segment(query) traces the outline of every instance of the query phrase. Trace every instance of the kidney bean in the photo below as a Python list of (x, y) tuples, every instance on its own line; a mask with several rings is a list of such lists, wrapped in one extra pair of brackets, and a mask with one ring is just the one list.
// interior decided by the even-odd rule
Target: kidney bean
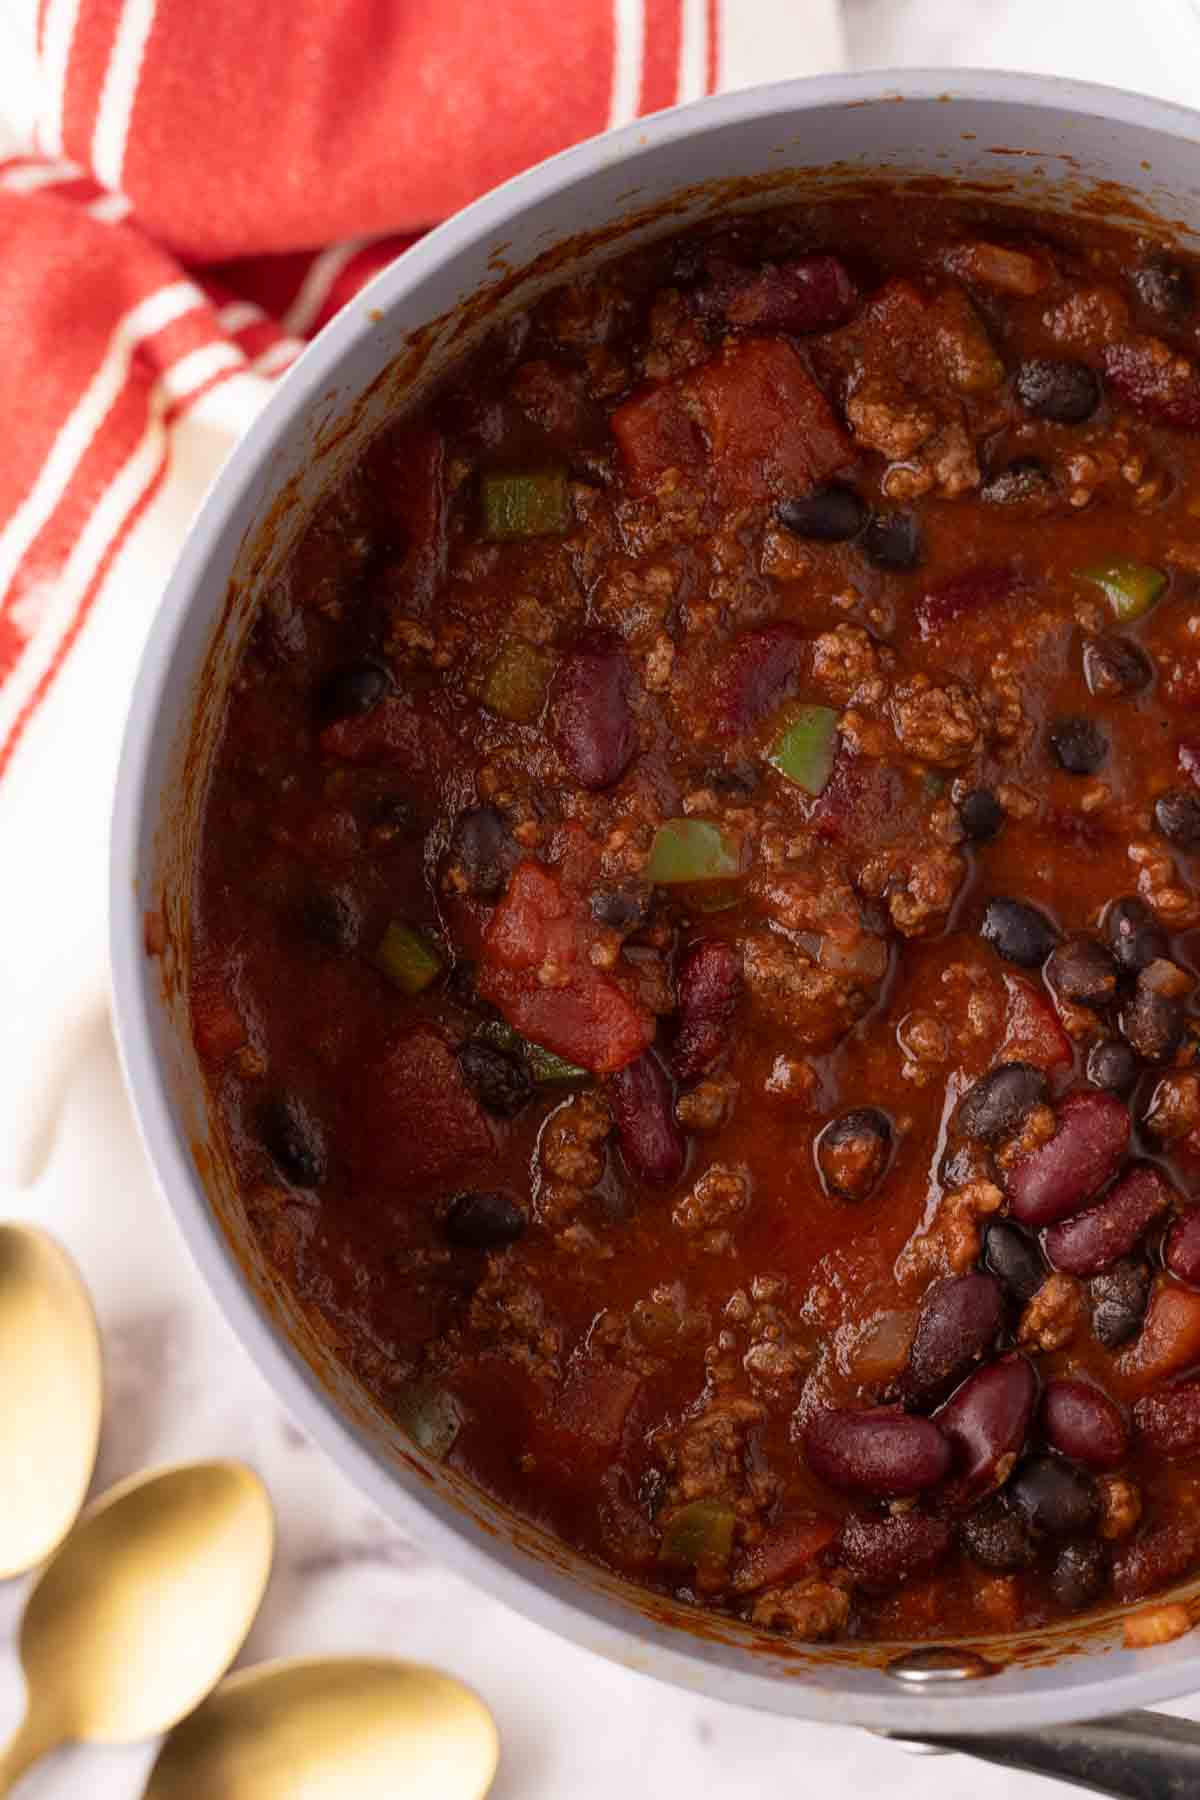
[(1182, 1286), (1167, 1276), (1161, 1276), (1153, 1288), (1141, 1332), (1123, 1354), (1120, 1365), (1121, 1373), (1132, 1391), (1141, 1394), (1200, 1361), (1200, 1295)]
[(632, 1173), (643, 1181), (657, 1185), (667, 1185), (681, 1173), (685, 1159), (685, 1142), (675, 1120), (671, 1084), (661, 1063), (653, 1051), (649, 1050), (609, 1078), (608, 1093), (622, 1154)]
[(1200, 1547), (1200, 1528), (1190, 1519), (1171, 1517), (1160, 1520), (1139, 1536), (1118, 1547), (1113, 1559), (1113, 1591), (1118, 1602), (1126, 1604), (1162, 1590), (1187, 1573)]
[(709, 280), (695, 288), (692, 301), (702, 315), (723, 317), (731, 326), (799, 334), (827, 330), (847, 320), (857, 304), (858, 289), (841, 260), (827, 253), (811, 253), (786, 261), (747, 269), (717, 255), (708, 258)]
[(864, 1586), (886, 1588), (915, 1574), (926, 1571), (940, 1561), (950, 1547), (951, 1534), (949, 1525), (943, 1520), (913, 1511), (885, 1518), (870, 1518), (851, 1514), (845, 1519), (838, 1551), (838, 1561), (853, 1573)]
[(1161, 256), (1155, 256), (1133, 272), (1130, 279), (1137, 297), (1146, 308), (1164, 321), (1173, 322), (1184, 317), (1193, 309), (1193, 294), (1191, 277), (1184, 265)]
[(671, 1053), (672, 1068), (679, 1081), (690, 1082), (711, 1068), (725, 1048), (743, 988), (741, 956), (735, 946), (725, 941), (712, 939), (693, 943), (678, 962), (676, 973), (679, 1019), (678, 1031)]
[(863, 1410), (825, 1410), (811, 1417), (804, 1435), (804, 1450), (811, 1472), (828, 1485), (846, 1493), (869, 1494), (881, 1498), (910, 1496), (937, 1485), (947, 1475), (951, 1459), (950, 1445), (937, 1427), (927, 1420), (889, 1408)]
[(1103, 923), (1105, 932), (1119, 964), (1127, 972), (1136, 973), (1154, 961), (1169, 954), (1166, 935), (1146, 904), (1139, 897), (1131, 896), (1114, 901), (1106, 910)]
[(1056, 995), (1071, 1002), (1096, 1007), (1104, 1007), (1116, 996), (1118, 971), (1115, 959), (1109, 950), (1094, 938), (1076, 937), (1057, 947), (1051, 955), (1046, 967), (1046, 979)]
[(1103, 1550), (1094, 1540), (1084, 1539), (1064, 1546), (1057, 1557), (1051, 1576), (1052, 1591), (1058, 1604), (1066, 1610), (1080, 1611), (1095, 1601), (1105, 1586), (1107, 1572)]
[(987, 1142), (995, 1142), (1014, 1133), (1034, 1106), (1041, 1102), (1046, 1092), (1046, 1080), (1042, 1071), (1025, 1062), (1009, 1062), (997, 1066), (973, 1085), (960, 1105), (955, 1123), (957, 1132)]
[(1128, 337), (1107, 346), (1104, 351), (1104, 370), (1109, 382), (1123, 400), (1145, 416), (1176, 428), (1193, 430), (1200, 426), (1200, 373), (1189, 360), (1154, 337)]
[(741, 633), (719, 658), (712, 685), (716, 728), (720, 734), (730, 737), (749, 731), (782, 697), (798, 672), (806, 654), (807, 642), (799, 627), (782, 621)]
[(1200, 1206), (1176, 1220), (1166, 1236), (1163, 1253), (1165, 1265), (1172, 1274), (1190, 1286), (1200, 1287)]
[(1200, 1377), (1173, 1383), (1152, 1395), (1144, 1396), (1135, 1403), (1133, 1416), (1135, 1425), (1143, 1443), (1156, 1454), (1169, 1458), (1191, 1456), (1200, 1451)]
[(970, 1375), (933, 1416), (933, 1421), (949, 1440), (955, 1452), (955, 1477), (946, 1495), (947, 1504), (966, 1507), (1006, 1482), (1027, 1435), (1037, 1398), (1038, 1380), (1031, 1364), (1021, 1353), (1011, 1352)]
[(964, 1519), (959, 1529), (963, 1543), (971, 1556), (986, 1567), (1003, 1572), (1013, 1572), (1030, 1567), (1037, 1559), (1037, 1549), (1021, 1521), (1007, 1506), (1001, 1494), (976, 1509)]
[(987, 1227), (984, 1239), (984, 1265), (999, 1281), (1014, 1301), (1023, 1308), (1043, 1284), (1046, 1272), (1044, 1261), (1036, 1245), (1018, 1228), (1005, 1221), (995, 1221)]
[(1010, 897), (1003, 896), (989, 900), (981, 926), (981, 934), (995, 949), (1002, 958), (1023, 967), (1039, 967), (1046, 959), (1058, 941), (1058, 932), (1050, 920), (1038, 908)]
[(1126, 1260), (1088, 1282), (1088, 1292), (1092, 1313), (1092, 1332), (1096, 1339), (1107, 1348), (1116, 1348), (1128, 1341), (1139, 1328), (1146, 1311), (1151, 1285), (1151, 1271), (1146, 1263)]
[(515, 1242), (524, 1232), (527, 1221), (523, 1210), (511, 1195), (495, 1191), (462, 1192), (452, 1200), (443, 1217), (443, 1230), (449, 1241), (458, 1247), (486, 1250), (496, 1249)]
[(1054, 1450), (1089, 1469), (1110, 1470), (1119, 1466), (1128, 1454), (1129, 1434), (1120, 1409), (1112, 1399), (1100, 1389), (1085, 1381), (1063, 1376), (1048, 1383), (1042, 1395), (1041, 1421), (1046, 1440)]
[(1055, 1136), (1016, 1162), (1006, 1174), (1011, 1215), (1021, 1223), (1036, 1226), (1051, 1225), (1081, 1208), (1115, 1171), (1127, 1149), (1131, 1123), (1126, 1107), (1113, 1095), (1095, 1090), (1070, 1094), (1059, 1109)]
[(1008, 1485), (1006, 1499), (1034, 1536), (1069, 1536), (1085, 1532), (1093, 1523), (1098, 1505), (1096, 1489), (1090, 1477), (1070, 1463), (1054, 1456), (1037, 1456), (1029, 1459), (1017, 1469)]
[(880, 1180), (886, 1168), (892, 1140), (891, 1124), (886, 1115), (875, 1108), (857, 1108), (831, 1121), (819, 1134), (814, 1147), (819, 1172), (827, 1191), (841, 1198), (858, 1201), (866, 1198)]
[(1172, 1191), (1161, 1173), (1148, 1163), (1128, 1169), (1092, 1206), (1042, 1233), (1042, 1246), (1052, 1266), (1085, 1278), (1099, 1273), (1130, 1253), (1152, 1223), (1171, 1208)]
[(971, 568), (930, 590), (917, 601), (915, 611), (922, 640), (934, 637), (961, 619), (1006, 602), (1018, 593), (1021, 586), (1015, 570), (1011, 565)]
[(910, 1351), (908, 1365), (899, 1382), (900, 1393), (914, 1404), (935, 1399), (992, 1348), (1003, 1318), (1003, 1300), (1000, 1285), (991, 1274), (976, 1272), (937, 1281), (926, 1292)]
[(559, 751), (578, 782), (588, 790), (612, 786), (623, 774), (636, 750), (636, 729), (630, 702), (631, 672), (624, 642), (616, 632), (599, 629), (584, 631), (560, 659), (553, 680), (550, 697), (552, 729)]

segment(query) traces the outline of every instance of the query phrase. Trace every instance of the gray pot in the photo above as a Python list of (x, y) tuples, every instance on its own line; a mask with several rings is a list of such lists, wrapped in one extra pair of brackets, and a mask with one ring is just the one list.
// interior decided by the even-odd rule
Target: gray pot
[[(153, 1169), (206, 1279), (249, 1352), (299, 1422), (382, 1510), (439, 1557), (542, 1625), (621, 1663), (706, 1695), (786, 1714), (903, 1734), (979, 1737), (978, 1750), (1039, 1766), (1038, 1757), (1095, 1755), (1092, 1777), (1055, 1765), (1105, 1791), (1170, 1795), (1167, 1773), (1189, 1750), (1182, 1740), (1146, 1746), (1142, 1725), (993, 1744), (995, 1737), (1114, 1713), (1200, 1688), (1200, 1649), (1191, 1637), (1136, 1654), (1121, 1648), (1118, 1619), (1064, 1631), (1058, 1649), (1006, 1640), (949, 1657), (958, 1675), (894, 1660), (904, 1648), (794, 1647), (743, 1630), (637, 1593), (505, 1513), (406, 1441), (339, 1369), (256, 1258), (238, 1198), (206, 1116), (202, 1082), (189, 1041), (179, 962), (148, 960), (143, 949), (143, 909), (162, 907), (173, 944), (184, 944), (188, 884), (202, 783), (219, 705), (258, 588), (286, 553), (321, 486), (353, 459), (372, 433), (484, 328), (482, 293), (506, 310), (526, 305), (539, 285), (726, 204), (763, 205), (874, 173), (965, 178), (1034, 204), (1067, 211), (1107, 183), (1108, 206), (1138, 205), (1195, 236), (1200, 228), (1200, 117), (1185, 108), (1105, 88), (1012, 74), (935, 71), (814, 79), (729, 94), (647, 119), (573, 149), (511, 181), (426, 237), (337, 316), (288, 374), (209, 492), (166, 591), (134, 688), (118, 783), (112, 836), (111, 941), (117, 1024), (127, 1080)], [(1117, 1770), (1122, 1749), (1156, 1756), (1148, 1786)], [(1200, 1790), (1195, 1763), (1186, 1790)]]

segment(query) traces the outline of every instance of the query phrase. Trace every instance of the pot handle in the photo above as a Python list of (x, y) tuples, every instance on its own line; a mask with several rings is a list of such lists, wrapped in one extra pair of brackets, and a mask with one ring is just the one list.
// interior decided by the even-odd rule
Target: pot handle
[(898, 1733), (888, 1733), (893, 1741), (962, 1753), (1003, 1767), (1050, 1776), (1116, 1800), (1194, 1800), (1200, 1793), (1200, 1724), (1144, 1710), (1135, 1710), (1081, 1723), (1055, 1726), (1028, 1733), (982, 1736), (909, 1739)]

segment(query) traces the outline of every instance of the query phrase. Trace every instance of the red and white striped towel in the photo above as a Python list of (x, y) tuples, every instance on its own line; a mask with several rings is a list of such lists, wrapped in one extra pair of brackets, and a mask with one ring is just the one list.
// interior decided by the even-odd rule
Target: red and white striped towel
[(125, 706), (141, 645), (193, 506), (227, 451), (309, 336), (422, 230), (514, 172), (579, 138), (723, 86), (835, 65), (839, 49), (835, 0), (508, 0), (502, 19), (475, 0), (216, 0), (12, 0), (0, 27), (0, 917), (0, 1174), (28, 1176), (36, 1167), (82, 1025), (101, 1016), (106, 994), (104, 878), (109, 800)]

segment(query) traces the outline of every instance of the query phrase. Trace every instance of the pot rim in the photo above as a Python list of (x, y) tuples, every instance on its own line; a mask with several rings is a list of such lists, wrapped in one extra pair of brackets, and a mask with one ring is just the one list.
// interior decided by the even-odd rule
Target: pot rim
[(519, 174), (435, 228), (379, 274), (326, 326), (286, 373), (217, 476), (191, 524), (148, 636), (131, 696), (115, 791), (109, 881), (110, 943), (116, 1034), (124, 1078), (150, 1167), (201, 1274), (233, 1330), (273, 1392), (333, 1461), (392, 1521), (407, 1528), (440, 1559), (528, 1619), (629, 1668), (723, 1700), (814, 1721), (859, 1725), (900, 1733), (974, 1734), (1066, 1722), (1178, 1697), (1200, 1686), (1200, 1651), (1170, 1658), (1143, 1651), (1134, 1669), (1113, 1675), (1100, 1651), (1075, 1657), (1055, 1670), (1018, 1664), (993, 1680), (924, 1692), (852, 1691), (832, 1661), (818, 1671), (804, 1660), (779, 1674), (747, 1657), (731, 1668), (720, 1645), (614, 1603), (570, 1575), (500, 1539), (413, 1472), (397, 1466), (346, 1417), (253, 1293), (212, 1207), (176, 1113), (154, 1043), (158, 972), (143, 948), (143, 906), (137, 876), (155, 797), (151, 787), (155, 747), (176, 725), (164, 712), (170, 670), (189, 608), (200, 595), (224, 526), (295, 419), (327, 388), (353, 345), (375, 328), (371, 315), (394, 308), (462, 247), (501, 236), (507, 221), (618, 160), (635, 167), (638, 157), (721, 126), (900, 99), (1007, 104), (1069, 113), (1193, 141), (1200, 137), (1200, 114), (1181, 104), (1098, 84), (1042, 75), (968, 68), (871, 71), (793, 79), (713, 96), (640, 119), (571, 147)]

